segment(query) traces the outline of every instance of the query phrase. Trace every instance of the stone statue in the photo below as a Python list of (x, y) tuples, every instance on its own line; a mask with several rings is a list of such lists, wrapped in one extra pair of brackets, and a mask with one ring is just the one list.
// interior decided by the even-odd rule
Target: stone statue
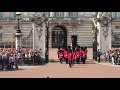
[(104, 18), (103, 20), (102, 18), (102, 25), (103, 35), (105, 38), (105, 40), (108, 34), (109, 28), (109, 26), (110, 20), (108, 18)]

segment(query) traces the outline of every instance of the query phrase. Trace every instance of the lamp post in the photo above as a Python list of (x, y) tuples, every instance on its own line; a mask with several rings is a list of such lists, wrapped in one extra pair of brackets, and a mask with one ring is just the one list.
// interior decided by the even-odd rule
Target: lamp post
[(16, 12), (18, 23), (18, 29), (16, 30), (15, 37), (16, 37), (15, 46), (16, 50), (19, 48), (21, 48), (21, 33), (20, 26), (19, 22), (21, 14), (20, 12)]
[(45, 54), (46, 52), (45, 57), (45, 62), (48, 63), (49, 59), (49, 22), (47, 18), (45, 16), (45, 20), (46, 32), (46, 49)]

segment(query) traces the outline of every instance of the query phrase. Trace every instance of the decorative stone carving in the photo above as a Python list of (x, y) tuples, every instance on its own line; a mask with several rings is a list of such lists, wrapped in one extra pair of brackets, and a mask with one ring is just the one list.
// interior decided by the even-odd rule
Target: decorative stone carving
[(110, 19), (106, 17), (104, 17), (103, 19), (102, 17), (101, 24), (103, 32), (103, 36), (105, 37), (105, 40), (108, 35), (109, 27), (110, 23)]
[(41, 19), (37, 19), (39, 20), (36, 20), (35, 25), (36, 23), (37, 36), (38, 34), (39, 42), (40, 40), (41, 35), (42, 37), (43, 25), (43, 21)]
[[(111, 16), (110, 18), (111, 14), (112, 13), (106, 12), (99, 12), (97, 16), (97, 27), (99, 34), (98, 32), (97, 39), (98, 42), (97, 49), (101, 49), (99, 50), (103, 53), (107, 51), (109, 49), (111, 49)], [(103, 58), (103, 56), (100, 57)]]
[(43, 29), (39, 27), (35, 30), (37, 30), (37, 34), (40, 42), (40, 36), (41, 38)]
[(106, 38), (108, 35), (109, 28), (111, 21), (110, 13), (109, 12), (105, 12), (101, 13), (103, 12), (98, 12), (97, 19), (98, 17), (98, 22), (102, 23), (101, 24), (101, 30), (103, 30), (103, 35), (105, 38), (106, 41)]
[(38, 12), (36, 13), (35, 14), (35, 15), (32, 20), (33, 22), (32, 26), (33, 28), (33, 49), (36, 50), (40, 50), (41, 48), (42, 52), (41, 58), (45, 58), (46, 44), (46, 31), (45, 18), (43, 14), (43, 13)]

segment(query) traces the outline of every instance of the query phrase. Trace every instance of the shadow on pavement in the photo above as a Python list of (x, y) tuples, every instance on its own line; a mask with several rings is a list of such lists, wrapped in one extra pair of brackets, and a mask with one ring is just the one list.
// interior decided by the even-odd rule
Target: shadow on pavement
[[(22, 68), (18, 68), (20, 69), (16, 69), (6, 70), (5, 71), (15, 71), (26, 70)], [(0, 70), (0, 72), (1, 72), (5, 70)]]

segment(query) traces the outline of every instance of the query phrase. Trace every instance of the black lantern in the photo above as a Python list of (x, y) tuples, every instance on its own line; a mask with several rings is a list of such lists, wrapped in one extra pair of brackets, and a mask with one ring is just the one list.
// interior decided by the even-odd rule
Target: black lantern
[(19, 21), (21, 17), (21, 13), (20, 12), (16, 12), (18, 23), (18, 30), (17, 28), (16, 33), (21, 33)]

